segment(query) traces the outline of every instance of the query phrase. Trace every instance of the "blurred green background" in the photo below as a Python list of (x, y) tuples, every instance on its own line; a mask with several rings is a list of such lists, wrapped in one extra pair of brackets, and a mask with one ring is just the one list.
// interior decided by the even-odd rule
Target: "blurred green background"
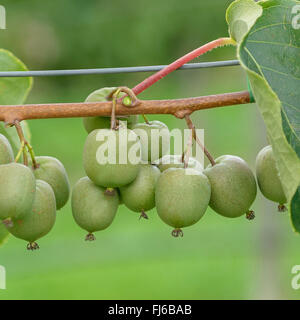
[[(300, 263), (299, 245), (300, 238), (292, 231), (288, 215), (277, 213), (276, 205), (264, 199), (259, 195), (253, 207), (256, 212), (256, 218), (252, 223), (243, 218), (231, 220), (222, 217), (209, 210), (199, 223), (187, 229), (183, 238), (177, 239), (170, 237), (171, 228), (161, 222), (154, 209), (148, 221), (138, 221), (138, 215), (121, 206), (114, 222), (110, 228), (97, 234), (97, 241), (93, 243), (84, 243), (85, 233), (73, 221), (69, 204), (58, 213), (56, 226), (47, 237), (39, 241), (41, 249), (37, 252), (27, 252), (25, 243), (12, 237), (0, 251), (0, 264), (7, 268), (7, 290), (0, 290), (0, 299), (277, 299), (300, 298), (300, 291), (291, 289), (292, 267)], [(176, 0), (102, 1), (65, 0), (39, 1), (4, 0), (0, 3), (7, 9), (7, 30), (0, 31), (1, 47), (11, 50), (32, 70), (49, 69), (112, 67), (167, 64), (191, 50), (213, 39), (227, 35), (225, 10), (231, 1), (220, 0), (206, 1), (191, 0), (186, 2)], [(234, 154), (245, 158), (253, 169), (257, 152), (266, 144), (265, 128), (256, 106), (252, 104), (197, 112), (192, 117), (198, 128), (204, 128), (206, 145), (215, 157), (224, 154)], [(240, 67), (223, 68), (175, 72), (142, 94), (140, 98), (149, 99), (178, 98), (244, 90), (246, 86), (245, 74)], [(59, 158), (65, 165), (73, 185), (84, 173), (82, 165), (82, 150), (86, 136), (81, 119), (30, 120), (33, 137), (32, 142), (37, 155), (50, 155)], [(131, 87), (149, 75), (145, 73), (121, 75), (105, 75), (41, 78), (36, 78), (33, 89), (27, 102), (32, 103), (83, 101), (90, 92), (101, 87), (124, 85)], [(196, 61), (235, 59), (234, 48), (223, 48), (207, 54)], [(169, 116), (149, 117), (164, 121), (172, 128), (184, 128), (184, 122)]]

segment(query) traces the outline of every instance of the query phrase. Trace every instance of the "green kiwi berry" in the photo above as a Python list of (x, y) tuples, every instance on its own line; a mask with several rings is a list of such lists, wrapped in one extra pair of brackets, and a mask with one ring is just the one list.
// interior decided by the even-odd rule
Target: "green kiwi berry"
[(118, 130), (102, 129), (92, 131), (88, 136), (85, 143), (83, 156), (84, 168), (87, 175), (96, 185), (109, 188), (114, 188), (124, 186), (132, 182), (137, 176), (140, 169), (140, 142), (136, 134), (131, 130), (124, 128)]
[(50, 185), (46, 182), (41, 180), (36, 180), (36, 191), (32, 207), (30, 211), (24, 218), (20, 219), (12, 219), (13, 224), (11, 226), (7, 226), (8, 231), (14, 236), (25, 241), (29, 242), (27, 249), (32, 250), (38, 249), (39, 247), (36, 241), (49, 233), (53, 227), (55, 223), (56, 217), (56, 203), (55, 196), (53, 190)]
[[(103, 117), (99, 116), (97, 117), (89, 117), (83, 118), (83, 122), (85, 130), (89, 133), (96, 129), (110, 129), (111, 119), (110, 117)], [(115, 87), (106, 87), (95, 91), (90, 94), (84, 102), (105, 102), (111, 100), (110, 96), (112, 92), (117, 88)], [(130, 116), (123, 116), (125, 117), (118, 116), (117, 119), (119, 121), (126, 121), (129, 129), (138, 122), (138, 115), (132, 115)], [(119, 97), (124, 97), (125, 93), (121, 92)]]
[(0, 175), (1, 179), (0, 190), (0, 219), (4, 220), (8, 218), (15, 219), (24, 217), (31, 210), (33, 202), (35, 195), (36, 185), (35, 178), (31, 170), (27, 167), (21, 164), (15, 163), (0, 165)]
[(156, 206), (159, 217), (167, 224), (175, 228), (171, 234), (176, 237), (183, 234), (181, 228), (191, 226), (200, 220), (206, 211), (210, 200), (211, 190), (210, 184), (208, 179), (205, 175), (198, 171), (193, 169), (173, 168), (169, 168), (162, 173), (159, 178), (156, 186), (155, 197)]
[(72, 196), (72, 211), (74, 219), (80, 227), (88, 232), (85, 240), (96, 240), (93, 234), (94, 232), (103, 230), (110, 226), (114, 219), (119, 205), (119, 198), (117, 192), (112, 195), (106, 195), (106, 189), (96, 185), (87, 177), (82, 177), (76, 184), (73, 189)]
[(55, 194), (57, 210), (63, 207), (67, 202), (69, 198), (70, 192), (70, 188), (68, 176), (66, 171), (62, 163), (57, 159), (52, 157), (44, 156), (35, 157), (37, 164), (37, 168), (32, 169), (36, 179), (45, 180), (52, 188)]
[(147, 123), (139, 123), (133, 126), (132, 129), (139, 137), (141, 141), (142, 151), (142, 158), (143, 162), (147, 163), (148, 162), (153, 163), (160, 158), (169, 152), (170, 146), (170, 133), (168, 127), (163, 123), (159, 121), (150, 121)]
[(282, 184), (279, 177), (279, 173), (276, 164), (272, 148), (270, 145), (263, 148), (258, 154), (256, 160), (256, 174), (259, 187), (263, 195), (268, 199), (274, 202), (279, 203), (279, 208), (284, 205), (287, 201), (286, 197), (283, 190)]
[(8, 140), (4, 135), (0, 134), (0, 165), (10, 163), (14, 161), (14, 156), (12, 148)]
[(147, 219), (146, 211), (153, 209), (155, 206), (155, 187), (158, 179), (160, 175), (160, 170), (155, 166), (146, 164), (148, 165), (141, 165), (139, 173), (137, 177), (134, 181), (129, 184), (125, 186), (120, 188), (121, 197), (126, 207), (135, 212), (140, 212), (142, 217)]
[(255, 178), (247, 163), (242, 159), (236, 156), (224, 155), (215, 160), (216, 164), (214, 166), (209, 165), (204, 171), (210, 182), (211, 186), (211, 195), (210, 206), (214, 211), (223, 216), (231, 218), (239, 217), (244, 214), (251, 220), (253, 217), (253, 212), (249, 210), (256, 197), (257, 189)]

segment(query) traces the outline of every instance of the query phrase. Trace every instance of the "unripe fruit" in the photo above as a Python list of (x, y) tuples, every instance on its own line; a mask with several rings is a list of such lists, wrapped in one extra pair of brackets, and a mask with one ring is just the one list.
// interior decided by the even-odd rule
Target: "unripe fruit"
[[(184, 162), (182, 162), (182, 155), (166, 155), (159, 159), (157, 165), (161, 172), (163, 172), (166, 170), (170, 168), (184, 168)], [(190, 157), (188, 163), (188, 167), (186, 168), (194, 169), (201, 172), (203, 171), (203, 167), (199, 161), (198, 161), (194, 158)]]
[(77, 224), (83, 229), (89, 232), (85, 240), (95, 240), (93, 233), (97, 231), (103, 230), (110, 226), (116, 214), (119, 203), (118, 195), (117, 191), (114, 195), (105, 195), (105, 188), (97, 186), (87, 177), (82, 177), (76, 184), (73, 189), (72, 196), (72, 210), (73, 216)]
[(57, 210), (63, 207), (67, 202), (69, 198), (70, 188), (68, 176), (66, 171), (62, 163), (57, 159), (52, 157), (43, 156), (35, 157), (38, 167), (38, 168), (32, 170), (36, 178), (47, 182), (52, 188), (54, 192), (56, 200), (56, 204)]
[(0, 165), (10, 163), (14, 161), (14, 156), (12, 148), (8, 140), (4, 135), (0, 134)]
[[(109, 117), (103, 117), (100, 116), (96, 117), (89, 117), (83, 118), (83, 123), (86, 130), (89, 133), (96, 129), (108, 129), (110, 128), (111, 118)], [(95, 91), (90, 94), (87, 98), (85, 102), (104, 102), (112, 100), (108, 98), (112, 91), (116, 89), (115, 87), (106, 87), (108, 88), (103, 88)], [(138, 117), (137, 115), (133, 115), (131, 116), (117, 117), (117, 120), (122, 121), (127, 121), (127, 127), (130, 129), (134, 124), (138, 123)], [(126, 94), (122, 92), (119, 94), (119, 98), (123, 97)]]
[(39, 247), (35, 241), (48, 234), (53, 227), (55, 223), (56, 217), (56, 205), (55, 196), (53, 191), (50, 185), (44, 181), (40, 180), (36, 180), (36, 191), (35, 196), (31, 210), (24, 218), (20, 219), (13, 219), (13, 225), (7, 227), (8, 231), (14, 236), (21, 239), (29, 242), (27, 249), (32, 250), (38, 249)]
[(31, 170), (27, 167), (21, 164), (15, 163), (11, 163), (4, 165), (0, 165), (0, 175), (1, 179), (0, 190), (0, 219), (4, 220), (5, 219), (10, 218), (15, 219), (24, 217), (31, 210), (35, 194), (36, 186), (35, 178)]
[(139, 173), (136, 179), (130, 184), (120, 188), (121, 196), (124, 203), (129, 209), (135, 212), (140, 212), (142, 217), (147, 219), (148, 217), (145, 212), (155, 207), (155, 187), (158, 179), (160, 175), (160, 170), (156, 166), (150, 165), (142, 165), (140, 169)]
[(261, 150), (258, 154), (256, 160), (256, 172), (258, 184), (260, 189), (262, 193), (266, 198), (270, 200), (279, 203), (281, 206), (287, 202), (282, 186), (279, 176), (279, 173), (277, 168), (272, 148), (271, 146), (267, 146)]
[(89, 134), (85, 142), (83, 158), (84, 168), (88, 177), (97, 185), (110, 188), (119, 187), (129, 184), (137, 177), (140, 167), (140, 142), (136, 134), (131, 130), (122, 128), (116, 131), (114, 130), (105, 129), (95, 130)]
[(9, 233), (6, 229), (2, 221), (0, 219), (0, 247), (5, 243), (9, 235)]
[(168, 127), (163, 123), (159, 121), (150, 121), (147, 123), (138, 123), (132, 127), (133, 131), (138, 135), (141, 141), (142, 149), (142, 160), (147, 163), (148, 162), (153, 163), (164, 155), (169, 152), (170, 144), (170, 133)]
[(223, 216), (231, 218), (238, 217), (246, 213), (248, 219), (253, 219), (253, 212), (248, 210), (256, 198), (257, 188), (255, 178), (247, 163), (242, 159), (238, 157), (229, 155), (224, 155), (215, 160), (216, 164), (213, 166), (209, 165), (204, 171), (210, 182), (212, 191), (211, 195), (210, 206), (214, 211)]
[(180, 228), (191, 226), (199, 221), (206, 211), (210, 199), (211, 189), (209, 181), (205, 175), (193, 169), (171, 168), (162, 173), (159, 178), (156, 186), (155, 199), (157, 211), (160, 218), (167, 224), (175, 228), (175, 230), (171, 234), (176, 237), (183, 234)]

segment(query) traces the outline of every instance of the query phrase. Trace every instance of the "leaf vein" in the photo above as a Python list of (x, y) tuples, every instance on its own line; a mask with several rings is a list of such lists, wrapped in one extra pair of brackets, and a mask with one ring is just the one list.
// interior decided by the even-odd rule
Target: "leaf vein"
[(274, 69), (268, 67), (262, 66), (260, 67), (263, 69), (265, 69), (273, 72), (279, 74), (284, 75), (284, 76), (293, 78), (297, 80), (300, 80), (300, 78), (293, 76), (293, 75), (278, 71)]
[(290, 23), (286, 23), (282, 22), (280, 23), (272, 24), (264, 26), (260, 28), (256, 29), (250, 33), (249, 34), (248, 36), (250, 36), (255, 33), (262, 30), (266, 29), (270, 27), (282, 25), (290, 25)]
[(282, 46), (296, 48), (296, 49), (300, 49), (300, 47), (290, 44), (284, 43), (275, 42), (267, 41), (251, 40), (247, 40), (247, 42), (256, 43), (269, 44)]

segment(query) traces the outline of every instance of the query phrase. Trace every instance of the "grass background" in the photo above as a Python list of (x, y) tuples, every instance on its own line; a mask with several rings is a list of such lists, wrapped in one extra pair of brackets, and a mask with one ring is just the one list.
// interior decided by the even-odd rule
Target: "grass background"
[[(0, 299), (278, 299), (299, 299), (300, 292), (291, 289), (292, 267), (300, 262), (299, 248), (300, 238), (292, 231), (288, 215), (277, 213), (275, 204), (263, 199), (259, 192), (255, 205), (256, 218), (252, 223), (243, 218), (233, 220), (222, 218), (210, 209), (198, 224), (186, 229), (183, 239), (175, 239), (170, 236), (171, 229), (160, 221), (154, 209), (149, 213), (150, 221), (139, 221), (138, 216), (121, 206), (115, 220), (110, 228), (97, 234), (97, 241), (93, 243), (84, 243), (85, 233), (73, 222), (70, 204), (58, 212), (56, 225), (50, 234), (39, 242), (41, 249), (37, 252), (26, 252), (24, 242), (11, 238), (7, 244), (0, 249), (0, 264), (7, 268), (7, 290), (0, 292)], [(208, 1), (167, 1), (91, 1), (75, 0), (43, 2), (14, 0), (1, 2), (7, 9), (7, 30), (0, 32), (1, 46), (12, 51), (33, 70), (44, 69), (111, 67), (159, 64), (167, 64), (185, 53), (206, 42), (227, 34), (225, 10), (231, 1), (220, 0)], [(266, 143), (265, 128), (256, 106), (252, 104), (197, 112), (192, 117), (198, 128), (204, 128), (206, 145), (215, 157), (225, 154), (232, 154), (244, 157), (253, 169), (256, 155)], [(82, 166), (82, 150), (86, 136), (81, 119), (31, 120), (32, 142), (37, 155), (55, 156), (63, 162), (69, 174), (72, 186), (84, 173)], [(178, 98), (244, 90), (246, 86), (245, 73), (238, 67), (175, 72), (142, 94), (140, 98), (149, 99)], [(90, 92), (104, 86), (126, 85), (131, 87), (149, 75), (144, 73), (138, 74), (70, 77), (36, 78), (33, 90), (28, 99), (30, 103), (83, 101)], [(208, 54), (196, 61), (235, 59), (234, 48), (223, 48)], [(150, 118), (164, 121), (172, 128), (184, 128), (183, 122), (170, 116), (151, 116)]]

